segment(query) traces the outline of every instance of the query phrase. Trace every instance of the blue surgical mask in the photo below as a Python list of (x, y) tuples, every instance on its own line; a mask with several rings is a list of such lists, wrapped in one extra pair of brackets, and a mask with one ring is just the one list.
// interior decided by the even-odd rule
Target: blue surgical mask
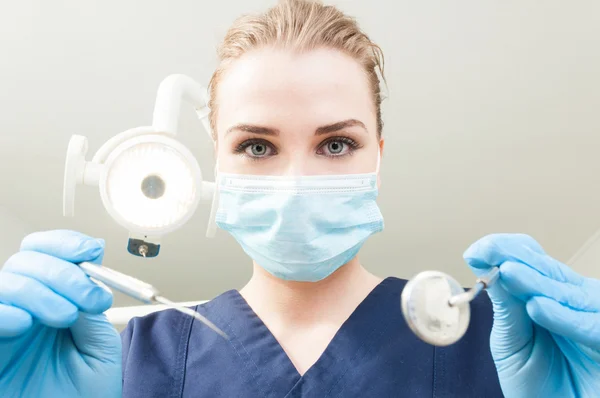
[(231, 234), (254, 261), (274, 276), (285, 280), (314, 282), (324, 279), (355, 257), (366, 239), (375, 233), (383, 230), (383, 217), (376, 203), (377, 191), (377, 172), (365, 174), (286, 177), (240, 175), (219, 173), (217, 178), (219, 203), (216, 219), (217, 226)]

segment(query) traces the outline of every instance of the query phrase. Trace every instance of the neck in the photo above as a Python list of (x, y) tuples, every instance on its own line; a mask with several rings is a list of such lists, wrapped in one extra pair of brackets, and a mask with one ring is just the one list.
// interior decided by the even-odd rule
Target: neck
[(271, 275), (255, 263), (253, 276), (240, 293), (257, 314), (267, 325), (296, 328), (309, 327), (321, 323), (342, 323), (382, 280), (371, 274), (354, 258), (331, 275), (323, 280), (316, 282), (299, 282), (282, 280)]

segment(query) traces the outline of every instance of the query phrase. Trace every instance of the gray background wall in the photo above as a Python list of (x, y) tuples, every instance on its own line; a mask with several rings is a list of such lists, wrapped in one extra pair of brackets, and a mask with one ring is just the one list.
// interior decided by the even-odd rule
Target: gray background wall
[[(596, 1), (528, 0), (488, 1), (344, 1), (333, 2), (355, 17), (385, 52), (389, 95), (384, 107), (386, 150), (382, 165), (383, 184), (380, 202), (386, 221), (386, 231), (370, 240), (362, 252), (362, 262), (376, 274), (409, 277), (423, 269), (441, 269), (454, 275), (465, 285), (474, 279), (462, 260), (462, 253), (472, 241), (490, 232), (522, 232), (534, 235), (553, 256), (565, 261), (600, 227), (600, 185), (598, 181), (600, 137), (600, 3)], [(157, 1), (64, 1), (25, 0), (0, 2), (0, 207), (0, 262), (18, 247), (18, 242), (28, 231), (59, 228), (72, 228), (108, 240), (105, 264), (153, 283), (176, 300), (208, 299), (225, 290), (241, 287), (250, 275), (250, 262), (231, 238), (221, 231), (211, 242), (204, 235), (209, 206), (201, 206), (189, 225), (165, 238), (161, 256), (149, 262), (125, 253), (127, 234), (104, 211), (97, 190), (85, 186), (78, 190), (75, 219), (62, 218), (62, 176), (66, 146), (72, 133), (88, 136), (92, 153), (117, 132), (150, 123), (156, 89), (163, 78), (172, 73), (186, 73), (206, 85), (216, 63), (215, 48), (233, 19), (241, 13), (263, 10), (275, 1)], [(191, 109), (182, 116), (184, 130), (178, 137), (194, 151), (206, 176), (212, 174), (213, 160), (211, 145)], [(597, 256), (575, 266), (583, 274), (600, 277)], [(117, 295), (116, 305), (135, 304), (129, 299)]]

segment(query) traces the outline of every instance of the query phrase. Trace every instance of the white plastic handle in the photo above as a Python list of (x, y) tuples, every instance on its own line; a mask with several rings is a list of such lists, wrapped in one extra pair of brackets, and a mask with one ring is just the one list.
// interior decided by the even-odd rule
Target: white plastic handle
[(190, 104), (197, 109), (204, 109), (207, 105), (207, 93), (205, 88), (193, 79), (187, 76), (179, 74), (169, 76), (162, 81), (158, 89), (153, 116), (153, 126), (157, 131), (175, 135), (178, 131), (178, 125), (182, 102), (184, 101)]

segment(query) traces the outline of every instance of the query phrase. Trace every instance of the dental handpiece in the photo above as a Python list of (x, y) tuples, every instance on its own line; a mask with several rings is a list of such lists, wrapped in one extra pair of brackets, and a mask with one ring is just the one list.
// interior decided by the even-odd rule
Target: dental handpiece
[(228, 336), (214, 324), (204, 316), (193, 310), (175, 303), (162, 296), (156, 288), (151, 285), (132, 277), (109, 268), (87, 262), (79, 263), (79, 267), (90, 277), (105, 284), (109, 287), (119, 291), (146, 304), (157, 303), (163, 304), (195, 318), (200, 321), (227, 340)]

